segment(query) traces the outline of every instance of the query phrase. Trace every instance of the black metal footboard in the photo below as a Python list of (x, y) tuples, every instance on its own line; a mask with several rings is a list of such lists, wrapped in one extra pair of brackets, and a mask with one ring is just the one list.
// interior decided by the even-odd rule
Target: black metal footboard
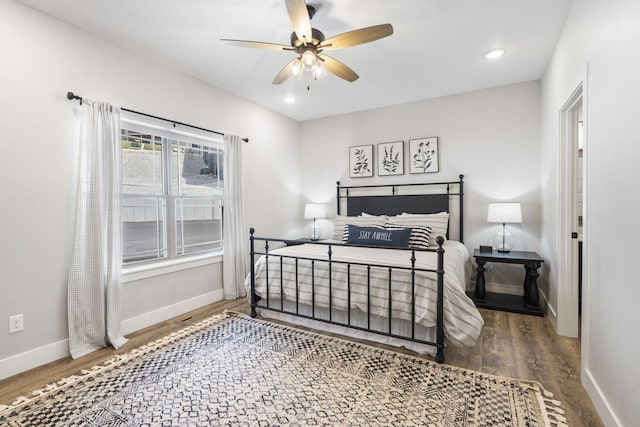
[[(288, 242), (283, 239), (263, 238), (254, 236), (254, 229), (250, 228), (250, 293), (251, 317), (257, 317), (257, 309), (268, 310), (359, 330), (433, 346), (436, 348), (435, 360), (439, 363), (444, 363), (444, 260), (443, 237), (437, 237), (438, 247), (433, 249), (399, 249), (407, 251), (407, 267), (339, 260), (334, 258), (333, 250), (340, 246), (355, 246), (336, 243), (311, 242), (316, 245), (323, 245), (327, 247), (326, 258), (321, 259), (270, 253), (270, 244), (279, 245)], [(436, 320), (435, 342), (424, 340), (416, 337), (416, 272), (431, 272), (437, 275)], [(394, 282), (394, 272), (398, 275), (398, 270), (410, 275), (410, 302), (402, 301), (403, 305), (410, 304), (410, 334), (402, 335), (394, 332), (392, 311), (394, 304), (392, 296), (392, 289)], [(387, 301), (387, 331), (371, 328), (371, 309), (372, 305), (371, 284), (371, 272), (372, 268), (388, 270), (388, 278)], [(317, 266), (321, 266), (328, 277), (328, 318), (320, 317), (316, 314)], [(366, 287), (366, 325), (357, 325), (352, 322), (352, 295), (354, 286)], [(266, 288), (263, 298), (256, 294), (256, 256), (265, 256)], [(333, 292), (345, 293), (346, 288), (346, 321), (333, 320)], [(437, 253), (437, 268), (433, 270), (416, 267), (416, 252), (433, 252)], [(284, 265), (294, 277), (293, 283), (295, 296), (290, 297), (290, 303), (294, 308), (285, 307)], [(300, 291), (310, 287), (311, 293), (311, 314), (300, 313)], [(269, 258), (279, 259), (275, 264), (279, 270), (277, 283), (269, 283)], [(275, 305), (269, 302), (270, 288), (275, 286), (279, 294), (280, 303)], [(311, 274), (299, 275), (299, 262), (310, 264)], [(339, 268), (341, 276), (346, 274), (346, 283), (342, 282), (336, 288), (335, 277)], [(367, 272), (364, 276), (351, 273), (356, 269)], [(264, 242), (264, 248), (256, 250), (256, 242)], [(402, 304), (396, 300), (396, 305)]]

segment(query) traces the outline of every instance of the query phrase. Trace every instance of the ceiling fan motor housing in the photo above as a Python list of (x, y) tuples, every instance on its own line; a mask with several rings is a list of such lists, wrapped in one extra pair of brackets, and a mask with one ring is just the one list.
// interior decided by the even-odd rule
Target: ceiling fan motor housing
[[(312, 28), (312, 39), (310, 42), (313, 46), (317, 46), (325, 40), (325, 35), (319, 30), (315, 28)], [(291, 41), (291, 46), (297, 49), (304, 46), (304, 42), (298, 38), (295, 32), (293, 32), (290, 39)]]

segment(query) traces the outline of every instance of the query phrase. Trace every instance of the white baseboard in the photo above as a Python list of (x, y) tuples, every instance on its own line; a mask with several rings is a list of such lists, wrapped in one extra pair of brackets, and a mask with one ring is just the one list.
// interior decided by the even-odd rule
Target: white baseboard
[(610, 427), (622, 427), (622, 425), (615, 415), (610, 405), (590, 373), (587, 369), (582, 369), (581, 381), (602, 421), (605, 426)]
[(547, 316), (551, 322), (557, 334), (557, 313), (555, 309), (551, 304), (547, 297), (546, 293), (539, 289), (540, 295), (542, 302), (543, 310), (545, 310)]
[[(149, 326), (223, 299), (223, 291), (221, 289), (148, 312), (122, 321), (121, 326), (122, 335), (126, 335)], [(34, 368), (66, 357), (70, 355), (68, 339), (53, 343), (18, 354), (0, 360), (0, 380)]]
[(37, 348), (0, 360), (0, 380), (56, 360), (70, 356), (68, 338), (60, 341), (56, 342)]
[(221, 289), (167, 306), (127, 319), (124, 319), (121, 323), (121, 331), (123, 335), (127, 335), (131, 333), (174, 317), (209, 304), (220, 301), (224, 298), (222, 289)]

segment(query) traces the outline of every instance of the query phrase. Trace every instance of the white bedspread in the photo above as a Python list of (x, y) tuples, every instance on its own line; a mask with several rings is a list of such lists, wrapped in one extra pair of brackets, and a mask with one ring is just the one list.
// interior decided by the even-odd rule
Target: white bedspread
[[(369, 274), (366, 267), (359, 264), (377, 264), (394, 267), (410, 267), (411, 251), (407, 251), (384, 248), (367, 248), (344, 246), (331, 246), (333, 263), (329, 269), (327, 245), (304, 244), (277, 249), (270, 252), (268, 266), (264, 255), (255, 264), (256, 284), (256, 293), (264, 299), (260, 302), (265, 304), (268, 272), (269, 300), (280, 300), (281, 288), (286, 300), (324, 308), (329, 307), (329, 282), (331, 282), (331, 304), (333, 308), (345, 310), (349, 304), (347, 275), (350, 283), (350, 308), (368, 313), (367, 294), (370, 293), (370, 312), (372, 316), (387, 317), (389, 312), (389, 276), (392, 282), (391, 301), (392, 317), (411, 321), (411, 271), (394, 268), (389, 273), (389, 268), (371, 267)], [(472, 270), (471, 257), (465, 246), (455, 241), (446, 241), (444, 245), (444, 324), (445, 338), (451, 342), (473, 346), (479, 336), (483, 321), (477, 309), (464, 290)], [(415, 271), (415, 315), (416, 323), (426, 327), (434, 327), (436, 323), (437, 276), (435, 272)], [(437, 253), (416, 251), (416, 269), (426, 269), (435, 270), (437, 266)], [(246, 289), (250, 291), (250, 275), (245, 282)], [(296, 299), (296, 269), (298, 280), (298, 290)], [(312, 269), (314, 278), (313, 288), (311, 283)], [(292, 257), (300, 258), (297, 264)], [(283, 273), (281, 281), (281, 265)]]

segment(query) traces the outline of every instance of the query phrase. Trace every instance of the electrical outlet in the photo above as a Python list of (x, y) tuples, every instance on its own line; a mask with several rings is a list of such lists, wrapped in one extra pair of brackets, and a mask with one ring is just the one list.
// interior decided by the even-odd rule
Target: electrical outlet
[(24, 329), (24, 321), (23, 314), (17, 314), (19, 315), (10, 316), (9, 319), (9, 333), (15, 333)]

